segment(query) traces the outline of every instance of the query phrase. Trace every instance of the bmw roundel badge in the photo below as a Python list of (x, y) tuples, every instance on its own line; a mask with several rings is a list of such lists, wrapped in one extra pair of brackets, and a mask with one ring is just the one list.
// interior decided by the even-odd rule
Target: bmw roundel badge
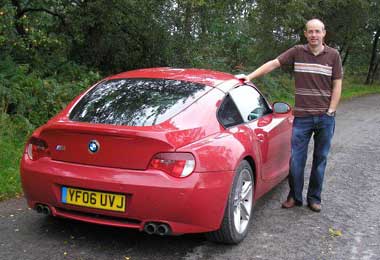
[(100, 145), (98, 141), (96, 140), (91, 140), (88, 145), (88, 149), (90, 153), (95, 153), (99, 151), (100, 147)]

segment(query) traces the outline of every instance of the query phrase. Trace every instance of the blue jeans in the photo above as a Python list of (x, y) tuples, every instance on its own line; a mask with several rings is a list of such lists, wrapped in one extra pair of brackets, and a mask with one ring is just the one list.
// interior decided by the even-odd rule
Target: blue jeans
[(296, 202), (297, 205), (302, 205), (302, 195), (304, 183), (304, 170), (307, 158), (308, 146), (311, 137), (313, 134), (314, 142), (314, 147), (312, 167), (307, 195), (307, 200), (308, 204), (315, 203), (320, 204), (323, 180), (327, 161), (327, 156), (329, 152), (335, 128), (335, 118), (324, 114), (323, 115), (304, 117), (294, 117), (293, 128), (291, 143), (291, 151), (290, 168), (289, 181), (290, 191), (288, 197), (292, 197)]

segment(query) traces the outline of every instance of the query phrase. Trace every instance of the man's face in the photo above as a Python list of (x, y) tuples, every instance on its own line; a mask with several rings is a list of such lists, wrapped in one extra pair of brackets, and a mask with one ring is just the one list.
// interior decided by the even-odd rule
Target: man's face
[(305, 29), (304, 34), (308, 42), (311, 47), (315, 47), (322, 46), (324, 37), (325, 37), (326, 33), (324, 26), (320, 21), (309, 21), (306, 26), (306, 31)]

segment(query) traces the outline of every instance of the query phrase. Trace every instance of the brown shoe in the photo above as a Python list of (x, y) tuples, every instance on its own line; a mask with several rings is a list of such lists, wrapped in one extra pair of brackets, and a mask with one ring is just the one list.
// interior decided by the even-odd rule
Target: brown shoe
[(321, 208), (321, 204), (314, 203), (310, 203), (309, 205), (308, 203), (308, 207), (313, 211), (316, 212), (320, 212), (322, 207)]
[(289, 197), (286, 201), (282, 203), (282, 208), (287, 208), (285, 209), (293, 208), (295, 206), (300, 206), (303, 204), (296, 201), (291, 197)]

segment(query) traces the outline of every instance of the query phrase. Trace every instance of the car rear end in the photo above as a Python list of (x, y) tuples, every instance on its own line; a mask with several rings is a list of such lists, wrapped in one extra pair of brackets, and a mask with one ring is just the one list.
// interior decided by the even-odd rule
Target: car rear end
[(55, 216), (108, 225), (135, 228), (162, 235), (212, 231), (219, 227), (233, 175), (232, 171), (205, 171), (197, 169), (197, 157), (192, 151), (180, 148), (219, 132), (219, 125), (215, 117), (218, 101), (225, 95), (217, 89), (202, 84), (177, 80), (147, 79), (108, 79), (93, 88), (60, 115), (36, 131), (27, 144), (21, 162), (21, 176), (24, 193), (30, 207), (42, 212)]

